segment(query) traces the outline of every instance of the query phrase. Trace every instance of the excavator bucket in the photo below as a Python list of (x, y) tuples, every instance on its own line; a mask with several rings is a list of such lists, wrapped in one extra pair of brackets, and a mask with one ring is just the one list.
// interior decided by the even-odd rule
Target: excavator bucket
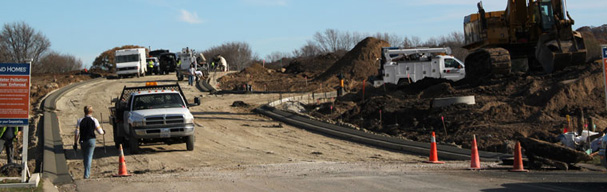
[(551, 38), (547, 35), (540, 37), (540, 41), (538, 41), (536, 52), (536, 58), (543, 68), (545, 73), (551, 73), (554, 71), (558, 71), (563, 69), (570, 65), (577, 65), (584, 64), (586, 59), (586, 51), (584, 43), (582, 38), (580, 34), (575, 31), (572, 39), (568, 40), (558, 40)]

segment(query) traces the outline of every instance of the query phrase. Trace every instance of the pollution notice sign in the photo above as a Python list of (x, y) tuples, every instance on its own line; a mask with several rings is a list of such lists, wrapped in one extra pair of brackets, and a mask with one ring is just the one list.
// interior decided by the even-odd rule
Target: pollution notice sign
[(605, 91), (606, 101), (606, 106), (607, 104), (607, 45), (602, 45), (603, 64), (604, 80)]
[(0, 63), (0, 126), (11, 126), (28, 125), (29, 114), (30, 86), (30, 63)]

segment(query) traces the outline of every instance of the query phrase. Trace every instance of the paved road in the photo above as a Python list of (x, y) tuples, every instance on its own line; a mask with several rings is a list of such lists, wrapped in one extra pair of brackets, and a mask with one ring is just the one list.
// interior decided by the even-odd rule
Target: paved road
[(604, 191), (607, 181), (602, 173), (588, 172), (551, 172), (509, 173), (501, 166), (483, 162), (483, 166), (494, 168), (478, 172), (465, 170), (470, 162), (450, 161), (445, 165), (431, 165), (419, 163), (427, 158), (395, 151), (388, 151), (327, 137), (279, 123), (251, 112), (247, 109), (231, 107), (232, 102), (238, 100), (254, 105), (277, 99), (278, 95), (233, 95), (215, 96), (200, 92), (180, 81), (189, 100), (196, 96), (203, 96), (202, 106), (190, 108), (197, 119), (195, 151), (185, 151), (185, 144), (142, 146), (142, 154), (131, 155), (127, 153), (126, 159), (128, 170), (135, 175), (127, 178), (114, 178), (110, 176), (118, 171), (118, 151), (114, 148), (111, 130), (107, 117), (111, 99), (117, 96), (124, 86), (141, 86), (145, 81), (156, 80), (162, 83), (172, 83), (176, 77), (169, 75), (116, 80), (104, 80), (84, 85), (67, 93), (57, 101), (58, 115), (65, 149), (71, 149), (73, 128), (78, 117), (82, 116), (83, 105), (93, 105), (97, 118), (102, 112), (104, 117), (102, 126), (109, 132), (106, 136), (107, 153), (103, 152), (101, 137), (99, 137), (92, 169), (92, 179), (83, 180), (81, 154), (76, 155), (70, 150), (65, 151), (70, 172), (76, 180), (75, 184), (59, 186), (61, 191), (421, 191), (436, 190), (459, 191), (499, 191), (504, 190), (529, 191), (548, 190), (565, 191), (569, 190)]

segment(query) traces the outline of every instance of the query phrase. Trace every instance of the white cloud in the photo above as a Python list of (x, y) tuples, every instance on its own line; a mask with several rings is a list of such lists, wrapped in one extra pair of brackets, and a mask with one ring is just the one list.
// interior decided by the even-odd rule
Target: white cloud
[(185, 22), (192, 24), (196, 24), (203, 23), (203, 20), (199, 18), (196, 12), (194, 12), (192, 13), (186, 10), (183, 9), (179, 11), (181, 12), (181, 13), (179, 17), (179, 20)]
[(288, 0), (243, 0), (243, 2), (250, 4), (264, 6), (285, 6), (288, 4), (287, 1)]

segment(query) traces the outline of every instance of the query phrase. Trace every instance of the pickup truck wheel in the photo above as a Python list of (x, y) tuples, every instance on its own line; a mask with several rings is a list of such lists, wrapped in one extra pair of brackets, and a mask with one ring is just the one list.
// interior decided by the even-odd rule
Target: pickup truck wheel
[(193, 151), (194, 148), (195, 136), (193, 135), (189, 136), (186, 139), (186, 147), (188, 151)]
[(116, 149), (119, 149), (119, 147), (122, 143), (124, 146), (124, 138), (120, 136), (121, 135), (117, 132), (120, 131), (115, 128), (113, 128), (113, 133), (114, 141)]
[(137, 139), (135, 138), (130, 138), (129, 141), (129, 152), (132, 154), (137, 154), (139, 150), (139, 143)]
[(607, 153), (605, 153), (601, 158), (601, 156), (599, 157), (602, 165), (606, 168), (607, 168)]

